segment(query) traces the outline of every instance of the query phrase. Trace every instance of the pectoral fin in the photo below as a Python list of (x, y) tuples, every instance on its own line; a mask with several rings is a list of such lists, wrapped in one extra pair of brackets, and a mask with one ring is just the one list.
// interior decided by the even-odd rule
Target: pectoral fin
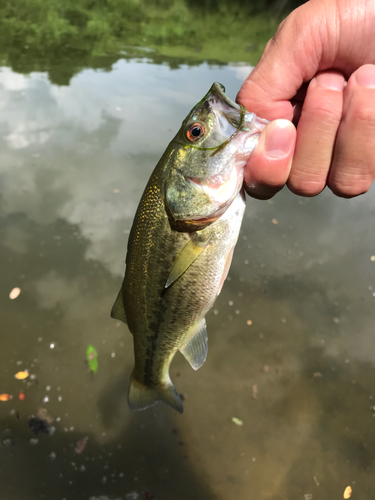
[(200, 235), (197, 232), (194, 238), (194, 235), (186, 244), (182, 249), (178, 255), (172, 267), (165, 285), (166, 289), (183, 274), (197, 258), (209, 244), (209, 238), (205, 239)]
[(203, 318), (198, 327), (197, 333), (188, 341), (186, 345), (179, 349), (181, 352), (192, 367), (195, 370), (199, 369), (202, 366), (206, 359), (208, 350), (207, 340), (207, 336), (206, 323), (205, 319)]
[(111, 317), (115, 319), (119, 320), (127, 324), (127, 322), (123, 301), (122, 290), (122, 286), (115, 301), (115, 302), (112, 308), (111, 313)]

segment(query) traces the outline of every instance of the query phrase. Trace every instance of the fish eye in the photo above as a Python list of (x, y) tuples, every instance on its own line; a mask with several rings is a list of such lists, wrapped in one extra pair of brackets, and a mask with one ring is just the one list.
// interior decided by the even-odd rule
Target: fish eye
[(197, 122), (198, 123), (194, 123), (187, 129), (186, 134), (187, 139), (192, 142), (196, 141), (202, 137), (204, 135), (205, 131), (203, 125)]

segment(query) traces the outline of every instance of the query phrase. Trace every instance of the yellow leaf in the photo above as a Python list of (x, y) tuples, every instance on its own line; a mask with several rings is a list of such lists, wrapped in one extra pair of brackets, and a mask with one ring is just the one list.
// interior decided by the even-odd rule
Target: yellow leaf
[(15, 376), (16, 379), (21, 380), (25, 379), (29, 376), (29, 372), (27, 371), (20, 371), (16, 373)]
[(233, 417), (232, 420), (232, 422), (236, 424), (237, 426), (241, 426), (243, 425), (243, 421), (235, 417)]
[(352, 492), (352, 488), (349, 486), (348, 485), (345, 489), (343, 496), (344, 499), (349, 499), (351, 496)]
[(13, 398), (12, 397), (12, 396), (8, 394), (0, 394), (0, 401), (7, 401)]
[(12, 300), (16, 299), (20, 294), (21, 293), (21, 289), (18, 287), (16, 287), (12, 289), (9, 295), (9, 298)]

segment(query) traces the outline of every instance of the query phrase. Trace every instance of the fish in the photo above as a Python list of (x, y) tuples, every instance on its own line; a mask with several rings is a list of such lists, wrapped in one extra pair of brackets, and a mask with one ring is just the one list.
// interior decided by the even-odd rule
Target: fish
[(224, 86), (215, 82), (207, 93), (189, 113), (153, 171), (142, 196), (129, 234), (124, 281), (111, 312), (112, 317), (125, 323), (133, 335), (135, 364), (130, 379), (128, 403), (131, 410), (143, 410), (161, 401), (183, 414), (184, 409), (181, 398), (170, 378), (169, 369), (175, 354), (180, 351), (195, 371), (206, 361), (208, 348), (205, 316), (211, 308), (220, 292), (228, 273), (245, 209), (245, 197), (243, 187), (243, 173), (246, 163), (258, 140), (260, 132), (268, 122), (247, 111), (226, 96)]

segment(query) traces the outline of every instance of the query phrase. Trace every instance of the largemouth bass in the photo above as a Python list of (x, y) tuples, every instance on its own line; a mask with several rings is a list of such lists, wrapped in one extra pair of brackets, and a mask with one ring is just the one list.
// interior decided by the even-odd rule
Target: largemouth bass
[(129, 237), (124, 281), (111, 313), (112, 317), (125, 322), (133, 335), (135, 364), (131, 377), (128, 398), (129, 407), (133, 410), (146, 409), (161, 400), (179, 412), (183, 413), (183, 403), (169, 377), (169, 367), (176, 352), (180, 351), (195, 370), (203, 364), (207, 355), (207, 337), (205, 317), (220, 292), (229, 269), (234, 248), (237, 241), (245, 207), (245, 199), (242, 187), (244, 167), (266, 122), (233, 102), (224, 93), (224, 86), (215, 82), (209, 91), (187, 116), (177, 134), (170, 143), (151, 176), (139, 204)]

